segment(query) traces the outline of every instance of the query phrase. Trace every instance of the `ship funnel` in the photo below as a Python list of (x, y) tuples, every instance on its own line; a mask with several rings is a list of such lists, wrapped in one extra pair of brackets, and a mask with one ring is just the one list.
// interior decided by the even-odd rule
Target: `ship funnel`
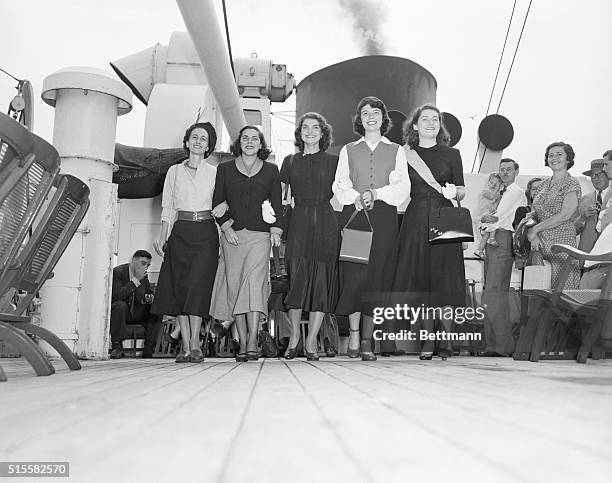
[(157, 83), (162, 83), (166, 81), (166, 72), (168, 47), (158, 43), (152, 47), (110, 63), (111, 67), (120, 78), (131, 90), (134, 95), (147, 106), (153, 87)]

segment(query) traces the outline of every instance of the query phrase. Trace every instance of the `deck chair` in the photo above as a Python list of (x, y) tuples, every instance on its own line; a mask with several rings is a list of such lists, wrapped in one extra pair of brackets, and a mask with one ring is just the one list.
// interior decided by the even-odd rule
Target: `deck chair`
[[(569, 256), (561, 269), (558, 285), (551, 290), (533, 290), (527, 295), (539, 298), (540, 309), (532, 314), (521, 332), (514, 356), (515, 360), (529, 360), (536, 362), (540, 360), (540, 355), (551, 341), (559, 348), (568, 340), (555, 337), (561, 324), (578, 323), (569, 329), (580, 341), (580, 345), (575, 356), (578, 363), (585, 363), (591, 353), (595, 360), (601, 356), (600, 344), (612, 345), (612, 340), (601, 340), (602, 330), (606, 327), (612, 327), (612, 252), (599, 254), (587, 253), (570, 246), (562, 244), (551, 247), (552, 253), (564, 253)], [(610, 263), (606, 280), (601, 290), (585, 289), (562, 290), (571, 271), (571, 260)]]
[[(2, 184), (3, 195), (0, 199), (0, 299), (4, 294), (1, 282), (10, 266), (23, 248), (25, 239), (29, 232), (40, 209), (51, 189), (60, 169), (60, 157), (52, 145), (36, 135), (30, 134), (32, 153), (26, 157), (27, 162), (20, 168), (18, 163), (7, 161), (9, 166), (16, 170), (18, 174), (14, 177), (9, 175)], [(1, 129), (5, 127), (16, 128), (8, 124), (4, 126), (0, 125), (0, 139), (7, 139)], [(10, 146), (8, 139), (2, 146)], [(12, 150), (6, 147), (6, 153)], [(5, 171), (3, 167), (0, 176)]]
[(4, 114), (0, 114), (0, 202), (2, 202), (18, 182), (27, 172), (34, 161), (33, 148), (33, 141), (28, 131), (25, 127), (8, 116)]
[(4, 284), (5, 290), (10, 289), (24, 291), (25, 295), (14, 308), (5, 306), (0, 314), (0, 338), (15, 346), (28, 360), (38, 375), (48, 375), (54, 372), (52, 367), (40, 349), (24, 332), (30, 333), (42, 339), (53, 347), (66, 362), (71, 371), (82, 368), (75, 356), (61, 339), (48, 330), (31, 323), (29, 317), (22, 315), (46, 280), (52, 276), (52, 271), (72, 238), (89, 207), (89, 188), (79, 179), (70, 175), (59, 175), (57, 183), (57, 187), (53, 196), (29, 240), (0, 282)]

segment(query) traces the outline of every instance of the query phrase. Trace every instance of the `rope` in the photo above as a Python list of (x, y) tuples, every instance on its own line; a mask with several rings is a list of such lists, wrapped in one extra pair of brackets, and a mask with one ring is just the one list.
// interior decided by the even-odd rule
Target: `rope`
[(223, 13), (226, 36), (228, 48), (229, 58), (232, 71), (235, 78), (235, 72), (231, 47), (231, 44), (229, 31), (227, 13), (225, 0), (222, 0)]
[[(515, 11), (517, 0), (514, 0), (514, 2), (509, 21), (504, 41), (499, 60), (491, 92), (486, 111), (485, 118), (489, 113), (489, 111), (497, 81), (503, 58), (508, 39), (511, 26), (513, 20), (513, 16)], [(472, 166), (471, 171), (473, 174), (476, 161), (480, 147), (481, 143), (480, 139), (479, 139)], [(485, 148), (485, 154), (486, 152), (486, 146)], [(484, 159), (484, 152), (483, 157)]]

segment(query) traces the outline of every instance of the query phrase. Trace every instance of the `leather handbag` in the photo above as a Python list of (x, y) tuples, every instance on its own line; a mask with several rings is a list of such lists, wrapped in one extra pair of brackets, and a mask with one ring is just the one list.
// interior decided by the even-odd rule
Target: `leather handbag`
[(445, 207), (433, 210), (429, 214), (429, 244), (436, 244), (464, 242), (474, 242), (472, 219), (470, 212), (467, 208), (461, 207), (460, 202), (457, 200), (458, 207)]
[(281, 260), (279, 247), (273, 245), (272, 250), (273, 256), (271, 266), (271, 272), (270, 276), (271, 280), (271, 293), (287, 293), (289, 290), (289, 279), (284, 260)]
[(342, 239), (339, 260), (344, 261), (364, 264), (368, 264), (369, 262), (373, 233), (372, 225), (368, 214), (368, 210), (364, 208), (363, 211), (370, 227), (370, 231), (359, 230), (348, 228), (349, 224), (353, 221), (359, 212), (359, 210), (355, 210), (342, 230)]
[[(445, 207), (433, 210), (429, 214), (428, 239), (430, 244), (436, 244), (466, 242), (474, 242), (472, 219), (470, 212), (467, 208), (461, 207), (459, 200), (457, 200), (458, 207)], [(416, 151), (405, 147), (406, 157), (410, 165), (418, 173), (420, 177), (439, 193), (442, 194), (442, 187), (437, 181), (429, 168)]]
[(278, 356), (278, 348), (276, 343), (268, 330), (264, 329), (259, 331), (258, 338), (258, 342), (261, 348), (261, 352), (264, 358), (273, 358)]

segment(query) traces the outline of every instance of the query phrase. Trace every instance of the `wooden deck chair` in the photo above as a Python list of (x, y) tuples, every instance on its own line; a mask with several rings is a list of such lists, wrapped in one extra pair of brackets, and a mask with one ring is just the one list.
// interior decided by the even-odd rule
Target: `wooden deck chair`
[[(23, 171), (17, 179), (10, 178), (15, 182), (12, 186), (8, 186), (8, 181), (3, 185), (9, 187), (0, 202), (0, 299), (4, 294), (2, 287), (2, 281), (6, 273), (23, 248), (25, 240), (43, 203), (48, 195), (59, 172), (60, 166), (60, 158), (54, 147), (38, 136), (30, 134), (32, 155), (26, 158), (32, 162), (23, 164), (29, 168), (25, 171), (17, 166), (17, 171)], [(0, 129), (0, 140), (4, 135)], [(7, 141), (3, 146), (9, 146)]]
[[(0, 315), (0, 337), (20, 350), (33, 367), (38, 375), (50, 375), (54, 370), (49, 371), (48, 362), (37, 345), (33, 343), (29, 344), (24, 338), (31, 341), (20, 329), (41, 338), (52, 346), (66, 362), (71, 371), (81, 369), (80, 363), (64, 342), (48, 330), (31, 323), (29, 317), (22, 315), (46, 280), (52, 276), (52, 271), (72, 238), (89, 207), (89, 188), (79, 179), (70, 175), (59, 175), (57, 189), (29, 240), (5, 276), (9, 281), (4, 284), (15, 290), (23, 291), (27, 294), (22, 297), (16, 308), (6, 307)], [(20, 332), (21, 337), (16, 337), (15, 332)], [(41, 356), (47, 364), (40, 360)]]
[(22, 125), (5, 114), (0, 114), (0, 202), (2, 202), (16, 184), (26, 173), (34, 161), (33, 148), (33, 141), (27, 129)]
[[(612, 252), (597, 254), (587, 253), (566, 245), (554, 245), (551, 249), (553, 253), (564, 253), (568, 255), (567, 261), (562, 267), (558, 280), (558, 285), (551, 290), (533, 290), (529, 295), (539, 298), (540, 304), (539, 310), (532, 314), (523, 329), (515, 353), (515, 360), (529, 360), (536, 362), (540, 359), (540, 355), (548, 344), (549, 349), (561, 351), (567, 342), (567, 330), (561, 337), (557, 337), (559, 324), (570, 324), (574, 321), (578, 322), (577, 327), (570, 327), (570, 331), (580, 340), (580, 346), (575, 356), (578, 363), (585, 363), (591, 353), (596, 360), (602, 352), (598, 346), (600, 343), (610, 345), (612, 340), (600, 340), (603, 328), (612, 327)], [(578, 289), (562, 290), (571, 271), (571, 260), (600, 262), (609, 264), (607, 277), (602, 289)]]

